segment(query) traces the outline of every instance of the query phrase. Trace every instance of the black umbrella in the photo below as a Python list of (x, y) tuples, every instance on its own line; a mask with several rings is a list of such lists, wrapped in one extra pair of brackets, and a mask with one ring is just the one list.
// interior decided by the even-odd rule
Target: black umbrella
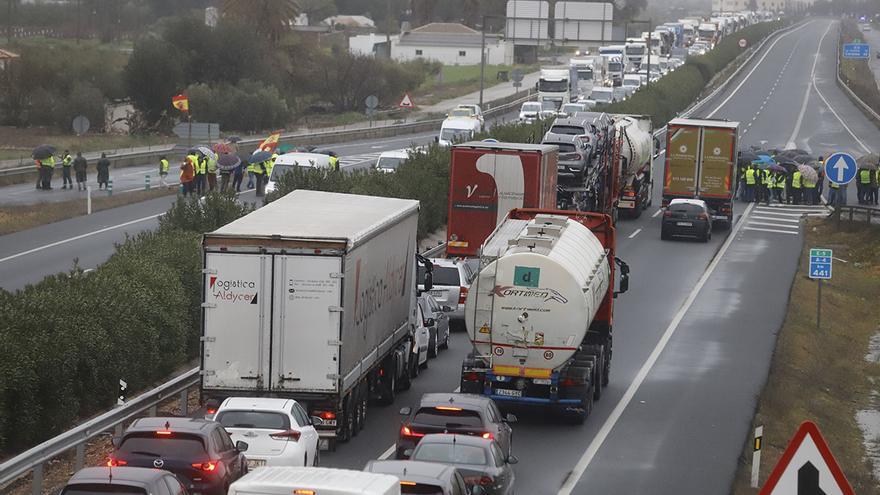
[(40, 160), (48, 158), (54, 154), (56, 149), (53, 145), (44, 144), (35, 148), (32, 153), (32, 157), (36, 159)]
[(795, 162), (789, 159), (790, 160), (785, 160), (780, 162), (779, 165), (780, 165), (785, 168), (788, 173), (791, 173), (798, 168), (798, 164)]
[(758, 154), (753, 151), (746, 150), (741, 152), (739, 156), (739, 161), (742, 163), (750, 163), (758, 159)]
[(241, 163), (241, 159), (237, 156), (232, 154), (221, 154), (217, 162), (218, 168), (222, 171), (230, 171), (235, 169)]
[(242, 139), (240, 136), (234, 135), (226, 138), (227, 141), (231, 143), (236, 143), (242, 140)]
[(272, 154), (266, 151), (256, 151), (249, 159), (249, 163), (253, 164), (256, 163), (263, 162), (271, 158)]

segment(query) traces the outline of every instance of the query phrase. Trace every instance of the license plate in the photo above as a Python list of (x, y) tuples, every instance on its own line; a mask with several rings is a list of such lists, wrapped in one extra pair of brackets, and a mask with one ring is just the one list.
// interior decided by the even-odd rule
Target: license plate
[(522, 397), (522, 391), (513, 389), (496, 389), (495, 391), (496, 395), (514, 397)]
[(445, 295), (445, 291), (437, 290), (431, 290), (429, 292), (432, 297), (442, 297)]
[(689, 227), (693, 226), (693, 223), (691, 222), (677, 222), (676, 226), (685, 226)]
[(249, 469), (254, 469), (260, 467), (262, 467), (266, 465), (266, 460), (262, 459), (249, 459), (248, 458), (247, 463)]

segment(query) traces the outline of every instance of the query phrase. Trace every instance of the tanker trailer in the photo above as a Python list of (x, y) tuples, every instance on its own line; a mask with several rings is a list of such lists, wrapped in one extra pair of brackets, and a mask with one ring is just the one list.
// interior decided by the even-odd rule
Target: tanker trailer
[(659, 141), (654, 139), (652, 123), (650, 116), (625, 115), (613, 115), (616, 131), (620, 173), (619, 178), (619, 195), (618, 208), (621, 216), (629, 218), (636, 218), (640, 216), (642, 211), (651, 205), (651, 195), (653, 183), (653, 159), (659, 148)]

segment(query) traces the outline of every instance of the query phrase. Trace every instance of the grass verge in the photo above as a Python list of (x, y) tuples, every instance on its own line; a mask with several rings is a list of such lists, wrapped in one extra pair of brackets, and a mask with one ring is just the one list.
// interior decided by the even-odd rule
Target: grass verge
[[(880, 228), (844, 224), (839, 233), (829, 221), (813, 221), (808, 229), (799, 269), (794, 281), (786, 319), (778, 338), (768, 379), (759, 399), (753, 426), (764, 425), (764, 446), (761, 459), (760, 482), (764, 483), (802, 421), (811, 420), (818, 425), (855, 491), (863, 495), (880, 495), (880, 484), (872, 477), (871, 464), (867, 458), (862, 433), (855, 417), (857, 412), (870, 408), (873, 384), (880, 378), (880, 364), (866, 361), (870, 338), (879, 331), (880, 307), (876, 302), (880, 291)], [(833, 280), (823, 282), (821, 331), (816, 328), (817, 284), (807, 277), (809, 247), (833, 248), (835, 256), (849, 263), (834, 262)], [(754, 494), (758, 491), (749, 487), (751, 464), (751, 438), (747, 438), (740, 460), (732, 494)]]
[[(0, 206), (0, 236), (84, 215), (86, 214), (86, 199), (78, 199), (63, 202), (43, 203), (21, 206)], [(113, 196), (105, 196), (103, 192), (92, 195), (92, 213), (99, 211), (119, 207), (177, 193), (177, 188), (172, 189), (153, 189), (149, 191), (139, 191), (124, 193), (118, 193)]]
[[(441, 70), (439, 77), (431, 78), (411, 95), (419, 106), (429, 106), (448, 99), (453, 99), (472, 92), (478, 91), (480, 86), (480, 65), (444, 65)], [(487, 88), (503, 82), (498, 79), (498, 72), (507, 71), (509, 79), (511, 71), (516, 68), (527, 74), (538, 69), (539, 65), (510, 66), (506, 65), (489, 65), (485, 67), (485, 87)]]

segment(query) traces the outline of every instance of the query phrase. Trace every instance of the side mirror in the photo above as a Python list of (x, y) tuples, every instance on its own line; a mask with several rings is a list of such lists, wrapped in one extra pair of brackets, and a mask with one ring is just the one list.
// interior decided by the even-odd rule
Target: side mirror
[(423, 285), (424, 287), (424, 291), (429, 291), (432, 289), (433, 285), (433, 275), (432, 271), (428, 271), (426, 270), (424, 277)]
[(400, 415), (410, 415), (412, 411), (411, 407), (405, 406), (400, 409), (399, 412)]
[(519, 420), (518, 419), (515, 414), (509, 413), (506, 416), (504, 420), (505, 422), (510, 424), (515, 423)]
[(618, 293), (619, 295), (628, 291), (629, 281), (629, 274), (630, 270), (628, 265), (620, 259), (615, 258), (615, 262), (618, 266), (620, 270), (620, 277), (619, 288), (620, 290), (614, 293), (614, 297), (617, 297)]
[(115, 449), (117, 449), (121, 446), (122, 437), (115, 436), (111, 439), (111, 443)]
[(430, 327), (434, 326), (436, 322), (435, 322), (434, 318), (427, 318), (425, 321), (425, 325), (426, 327)]
[(237, 441), (235, 445), (236, 449), (240, 452), (245, 452), (249, 449), (249, 444), (243, 441)]
[(452, 312), (453, 310), (450, 306), (446, 305), (445, 305), (440, 309), (444, 312)]
[(439, 143), (439, 136), (435, 136), (434, 139), (434, 143)]
[(516, 464), (518, 463), (518, 459), (516, 456), (512, 455), (511, 455), (507, 458), (506, 462), (511, 465)]

